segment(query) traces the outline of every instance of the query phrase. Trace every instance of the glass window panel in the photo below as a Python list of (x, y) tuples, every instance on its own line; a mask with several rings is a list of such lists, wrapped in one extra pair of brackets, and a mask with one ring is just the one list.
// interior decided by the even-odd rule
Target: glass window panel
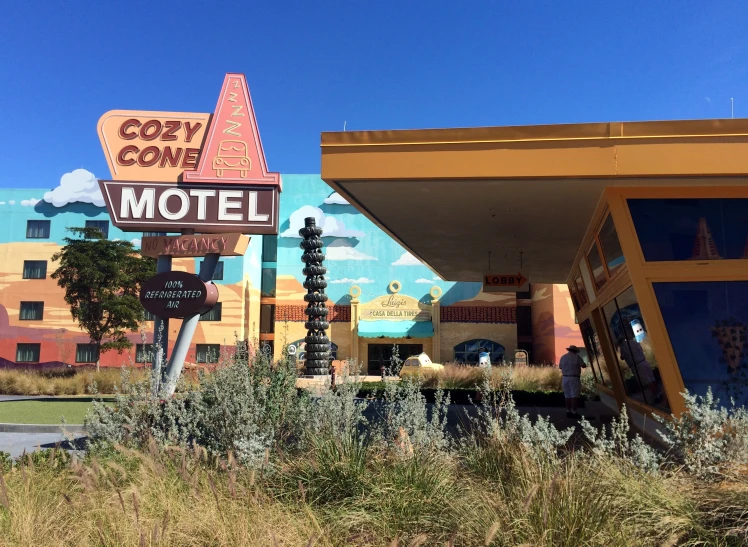
[(97, 355), (96, 346), (93, 344), (77, 344), (76, 349), (76, 363), (95, 363), (97, 360)]
[(576, 311), (580, 310), (582, 306), (580, 306), (579, 298), (577, 292), (576, 283), (567, 285), (569, 290), (573, 305)]
[(153, 237), (166, 236), (166, 232), (143, 232), (143, 237)]
[(154, 348), (154, 344), (150, 344), (136, 344), (136, 352), (135, 363), (153, 363)]
[(218, 363), (220, 352), (220, 344), (196, 344), (196, 363)]
[(43, 312), (44, 302), (21, 302), (20, 307), (19, 320), (43, 320)]
[(604, 286), (607, 280), (606, 274), (600, 256), (596, 243), (593, 243), (587, 254), (587, 259), (591, 270), (594, 283), (597, 290)]
[(705, 395), (709, 386), (723, 406), (729, 406), (732, 397), (738, 405), (748, 406), (748, 348), (745, 340), (748, 329), (748, 281), (666, 282), (652, 283), (667, 331), (686, 388), (691, 394)]
[(627, 396), (647, 404), (669, 410), (669, 406), (665, 396), (661, 378), (648, 332), (632, 286), (603, 308)]
[(146, 310), (144, 310), (144, 321), (154, 321), (156, 320), (156, 316), (152, 313)]
[(102, 233), (104, 238), (108, 238), (109, 228), (109, 221), (92, 220), (88, 220), (84, 223), (86, 228), (98, 228)]
[(275, 319), (275, 305), (265, 304), (261, 304), (260, 329), (260, 333), (265, 334), (269, 334), (274, 333)]
[(505, 351), (504, 346), (494, 341), (482, 339), (474, 339), (457, 344), (453, 349), (455, 362), (467, 364), (478, 364), (480, 349), (483, 348), (489, 353), (492, 364), (503, 362)]
[(596, 377), (597, 381), (606, 387), (612, 389), (612, 384), (598, 334), (591, 320), (587, 319), (580, 324), (580, 329), (585, 345), (587, 351), (588, 359), (591, 364)]
[(204, 314), (201, 315), (199, 321), (221, 321), (222, 315), (222, 303), (218, 302), (213, 308)]
[(263, 235), (262, 258), (262, 262), (277, 262), (277, 246), (278, 236), (274, 235)]
[(21, 363), (35, 363), (40, 361), (40, 343), (17, 343), (16, 362)]
[(263, 268), (261, 274), (262, 272), (261, 283), (261, 296), (266, 297), (275, 297), (276, 293), (276, 268)]
[(613, 221), (612, 216), (609, 214), (602, 226), (598, 235), (601, 250), (609, 273), (611, 277), (621, 269), (625, 261), (624, 257)]
[[(216, 267), (212, 280), (224, 280), (224, 261), (219, 260)], [(202, 269), (204, 261), (200, 261), (200, 269)]]
[(627, 199), (628, 205), (645, 260), (656, 261), (741, 259), (748, 258), (748, 199), (732, 199), (705, 198), (701, 199)]
[(586, 306), (589, 302), (589, 298), (582, 280), (581, 276), (577, 273), (575, 277), (575, 282), (576, 290), (579, 301), (580, 309)]
[(587, 290), (585, 294), (589, 301), (593, 300), (595, 296), (595, 292), (594, 287), (586, 260), (582, 259), (579, 264), (579, 272), (582, 278), (582, 285)]
[(23, 279), (46, 279), (47, 261), (24, 261)]
[(26, 237), (30, 239), (33, 238), (35, 239), (38, 238), (46, 239), (50, 237), (50, 220), (28, 220), (27, 223), (27, 230)]

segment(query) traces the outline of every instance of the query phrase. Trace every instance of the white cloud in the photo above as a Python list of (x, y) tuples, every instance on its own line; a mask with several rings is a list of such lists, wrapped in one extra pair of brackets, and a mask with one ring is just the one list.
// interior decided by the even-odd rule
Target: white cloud
[(249, 261), (250, 266), (254, 268), (260, 268), (260, 263), (255, 253), (251, 253)]
[(130, 243), (133, 245), (137, 247), (141, 246), (141, 239), (137, 238), (135, 238), (130, 241)]
[(416, 280), (415, 283), (420, 284), (433, 284), (433, 281), (429, 279), (424, 278), (420, 278)]
[(16, 202), (14, 200), (10, 200), (8, 203), (11, 205), (15, 205)]
[(334, 192), (324, 200), (323, 204), (333, 205), (331, 204), (340, 205), (349, 205), (349, 202), (346, 200), (336, 192)]
[(397, 260), (392, 263), (393, 266), (417, 266), (422, 265), (420, 261), (413, 256), (412, 254), (406, 251)]
[(0, 200), (0, 205), (5, 205), (6, 203), (7, 202), (1, 201)]
[(349, 242), (344, 239), (335, 239), (330, 245), (323, 249), (326, 259), (332, 261), (359, 260), (378, 260), (377, 258), (356, 250)]
[(19, 203), (23, 206), (30, 206), (32, 207), (36, 205), (41, 200), (34, 198), (32, 198), (28, 200), (23, 200)]
[(374, 280), (369, 279), (365, 277), (361, 277), (357, 279), (344, 278), (342, 279), (337, 279), (330, 282), (332, 284), (369, 284), (374, 283)]
[(350, 237), (361, 238), (366, 236), (363, 232), (355, 230), (348, 230), (343, 222), (336, 218), (326, 215), (317, 207), (305, 205), (290, 214), (290, 227), (282, 233), (280, 237), (299, 238), (303, 238), (298, 233), (300, 229), (304, 227), (304, 219), (310, 217), (314, 217), (318, 227), (322, 227), (323, 231), (323, 237)]
[(44, 194), (44, 201), (51, 204), (56, 207), (62, 207), (68, 204), (76, 202), (85, 203), (91, 203), (98, 207), (104, 207), (105, 203), (96, 178), (92, 173), (84, 169), (76, 169), (70, 173), (66, 173), (61, 177), (59, 186)]
[(115, 238), (111, 240), (115, 242), (117, 241), (121, 241), (120, 240), (119, 238)]

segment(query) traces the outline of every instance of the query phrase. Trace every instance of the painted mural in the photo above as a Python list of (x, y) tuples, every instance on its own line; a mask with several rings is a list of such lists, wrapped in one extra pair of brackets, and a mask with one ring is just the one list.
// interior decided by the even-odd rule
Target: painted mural
[[(455, 283), (443, 281), (325, 184), (317, 175), (284, 175), (276, 261), (263, 262), (263, 236), (252, 236), (244, 257), (223, 257), (223, 279), (217, 280), (222, 308), (220, 321), (200, 321), (193, 344), (215, 344), (229, 349), (238, 340), (247, 340), (252, 348), (260, 336), (260, 303), (263, 278), (270, 269), (275, 279), (274, 289), (264, 291), (262, 303), (275, 304), (275, 353), (279, 356), (284, 344), (303, 338), (303, 281), (299, 230), (306, 217), (314, 217), (323, 230), (331, 312), (331, 337), (340, 359), (351, 355), (351, 286), (359, 286), (361, 304), (387, 294), (391, 281), (400, 281), (400, 294), (431, 304), (431, 288), (440, 288), (441, 352), (443, 361), (451, 361), (457, 344), (477, 338), (495, 341), (511, 355), (518, 344), (515, 293), (482, 293), (480, 283)], [(50, 189), (0, 190), (0, 259), (0, 366), (15, 365), (18, 343), (40, 343), (38, 366), (76, 363), (76, 344), (87, 344), (87, 336), (77, 328), (63, 299), (63, 292), (49, 276), (56, 269), (50, 258), (64, 243), (68, 228), (85, 226), (86, 221), (109, 221), (95, 175), (82, 168), (63, 175), (57, 185)], [(557, 362), (567, 344), (582, 345), (567, 289), (563, 285), (533, 285), (532, 304), (533, 362)], [(23, 279), (24, 260), (47, 261), (45, 279)], [(21, 320), (20, 302), (44, 301), (42, 320)], [(106, 352), (101, 359), (102, 366), (116, 366), (135, 361), (135, 348), (126, 353)], [(131, 241), (138, 248), (143, 233), (125, 233), (109, 224), (108, 238)], [(149, 322), (129, 337), (134, 344), (152, 342), (154, 325)], [(200, 259), (174, 259), (173, 269), (197, 272)], [(27, 221), (49, 220), (49, 234), (33, 234)], [(179, 329), (180, 320), (169, 321), (170, 348)], [(187, 361), (196, 362), (195, 345)]]

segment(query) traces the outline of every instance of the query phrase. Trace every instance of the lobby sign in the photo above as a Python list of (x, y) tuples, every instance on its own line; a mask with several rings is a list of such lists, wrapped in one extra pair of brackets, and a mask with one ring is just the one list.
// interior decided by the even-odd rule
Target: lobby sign
[(418, 321), (431, 321), (431, 306), (423, 303), (416, 299), (406, 295), (393, 294), (378, 297), (366, 303), (361, 305), (361, 320)]
[(483, 275), (483, 292), (521, 292), (529, 290), (529, 281), (527, 277), (520, 272), (512, 274), (489, 272)]
[(215, 253), (224, 256), (244, 256), (250, 240), (246, 235), (235, 233), (224, 233), (222, 234), (170, 236), (150, 236), (142, 238), (141, 249), (141, 255), (153, 257), (163, 256), (182, 257), (199, 257), (211, 253)]
[(160, 318), (181, 318), (196, 314), (202, 314), (214, 307), (218, 299), (218, 289), (212, 282), (206, 283), (194, 274), (180, 271), (170, 271), (158, 274), (143, 283), (140, 293), (140, 301), (145, 309)]
[(234, 232), (248, 234), (278, 234), (279, 193), (281, 188), (281, 174), (268, 171), (254, 112), (245, 77), (241, 74), (226, 74), (214, 115), (162, 112), (126, 111), (119, 110), (107, 112), (99, 121), (99, 136), (112, 173), (112, 180), (99, 180), (100, 186), (114, 225), (124, 231), (174, 231), (190, 229), (204, 233)]

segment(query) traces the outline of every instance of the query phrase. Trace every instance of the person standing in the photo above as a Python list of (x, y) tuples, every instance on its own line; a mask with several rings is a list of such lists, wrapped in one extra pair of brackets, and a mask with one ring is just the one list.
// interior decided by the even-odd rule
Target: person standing
[(560, 358), (559, 367), (562, 372), (562, 388), (563, 388), (568, 418), (577, 419), (581, 418), (577, 411), (581, 394), (581, 369), (586, 368), (586, 364), (580, 355), (580, 350), (574, 344), (567, 348), (567, 353)]

